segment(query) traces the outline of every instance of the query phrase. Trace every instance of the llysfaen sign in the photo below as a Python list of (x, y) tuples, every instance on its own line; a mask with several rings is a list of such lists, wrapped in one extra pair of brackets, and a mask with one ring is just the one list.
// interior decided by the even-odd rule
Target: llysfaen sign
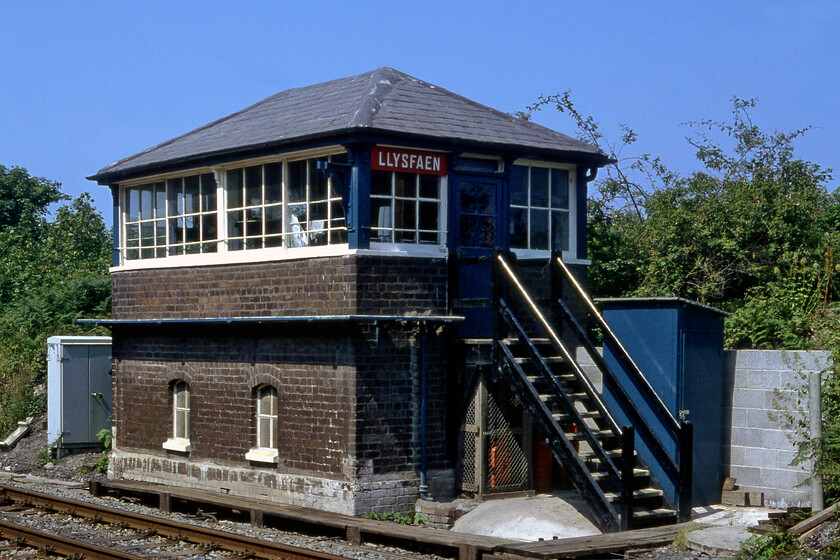
[(371, 169), (376, 170), (426, 174), (445, 176), (447, 174), (446, 157), (444, 153), (382, 147), (377, 146), (372, 148)]

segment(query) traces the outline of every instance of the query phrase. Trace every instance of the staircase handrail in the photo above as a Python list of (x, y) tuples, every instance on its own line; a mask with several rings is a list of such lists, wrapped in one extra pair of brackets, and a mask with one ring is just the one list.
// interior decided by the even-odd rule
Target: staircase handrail
[[(501, 252), (497, 254), (497, 259), (508, 278), (517, 289), (519, 294), (528, 306), (549, 338), (553, 346), (561, 352), (568, 363), (573, 367), (575, 375), (583, 385), (588, 396), (597, 402), (601, 401), (596, 389), (592, 383), (582, 370), (576, 360), (567, 349), (531, 297), (509, 265)], [(611, 428), (620, 437), (621, 430), (613, 416), (603, 406), (603, 413)]]
[(651, 385), (638, 366), (621, 343), (588, 296), (563, 262), (560, 257), (555, 256), (555, 262), (559, 265), (565, 276), (574, 287), (577, 293), (588, 309), (598, 326), (602, 331), (605, 337), (618, 353), (618, 357), (629, 365), (629, 372), (636, 386), (641, 388), (644, 397), (655, 404), (656, 412), (658, 416), (665, 419), (665, 425), (675, 438), (679, 437), (681, 429), (680, 423), (667, 407)]

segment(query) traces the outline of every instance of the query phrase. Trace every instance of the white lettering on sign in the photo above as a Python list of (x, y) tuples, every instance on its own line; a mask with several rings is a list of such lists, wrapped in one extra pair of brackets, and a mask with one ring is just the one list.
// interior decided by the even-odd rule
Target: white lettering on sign
[(441, 153), (434, 153), (392, 148), (374, 147), (372, 153), (371, 168), (377, 170), (409, 172), (438, 175), (446, 175), (446, 155)]

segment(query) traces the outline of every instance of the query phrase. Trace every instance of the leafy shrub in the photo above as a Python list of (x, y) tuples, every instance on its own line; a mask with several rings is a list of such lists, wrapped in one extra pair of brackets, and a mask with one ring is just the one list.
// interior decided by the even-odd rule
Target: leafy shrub
[(775, 557), (792, 555), (800, 552), (797, 544), (796, 537), (786, 531), (781, 532), (773, 532), (751, 537), (742, 544), (735, 558), (742, 559), (763, 559)]
[(96, 470), (101, 473), (106, 473), (108, 468), (108, 459), (112, 444), (112, 433), (110, 429), (102, 429), (97, 434), (97, 439), (103, 446), (105, 451), (101, 457), (97, 461), (95, 465)]
[(387, 521), (405, 525), (422, 524), (424, 522), (420, 514), (419, 514), (411, 510), (405, 513), (393, 512), (380, 513), (368, 512), (364, 514), (364, 518), (382, 521)]

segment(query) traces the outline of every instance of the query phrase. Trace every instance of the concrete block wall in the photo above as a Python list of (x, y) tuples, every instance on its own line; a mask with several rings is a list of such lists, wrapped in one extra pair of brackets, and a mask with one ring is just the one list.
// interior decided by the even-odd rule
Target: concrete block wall
[(788, 434), (770, 415), (776, 410), (776, 390), (796, 400), (796, 388), (807, 390), (807, 373), (825, 369), (830, 363), (830, 352), (742, 350), (725, 352), (724, 435), (724, 474), (736, 478), (740, 489), (764, 492), (766, 505), (774, 507), (807, 506), (811, 504), (810, 485), (806, 482), (810, 475), (810, 464), (791, 466), (795, 453), (795, 447)]

